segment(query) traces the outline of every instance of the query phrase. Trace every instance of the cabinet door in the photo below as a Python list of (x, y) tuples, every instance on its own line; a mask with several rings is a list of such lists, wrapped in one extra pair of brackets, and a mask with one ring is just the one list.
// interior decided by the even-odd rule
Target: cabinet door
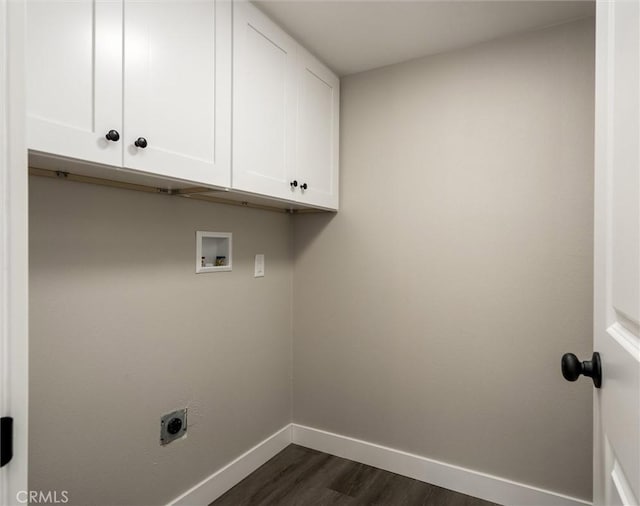
[(233, 188), (286, 199), (296, 198), (289, 179), (295, 156), (296, 72), (296, 57), (297, 43), (255, 7), (245, 2), (236, 2), (234, 6), (234, 97), (233, 101), (234, 119), (233, 154)]
[(219, 186), (230, 186), (231, 112), (231, 3), (224, 0), (125, 0), (124, 31), (124, 163), (125, 167), (170, 177)]
[(339, 133), (339, 79), (327, 68), (308, 52), (300, 49), (298, 60), (298, 100), (296, 165), (293, 173), (300, 184), (301, 188), (298, 200), (307, 204), (334, 209), (338, 209)]
[[(28, 147), (34, 150), (119, 166), (122, 162), (122, 0), (96, 0), (50, 1), (27, 0), (27, 119)], [(119, 141), (108, 141), (104, 136), (111, 130), (118, 131)]]

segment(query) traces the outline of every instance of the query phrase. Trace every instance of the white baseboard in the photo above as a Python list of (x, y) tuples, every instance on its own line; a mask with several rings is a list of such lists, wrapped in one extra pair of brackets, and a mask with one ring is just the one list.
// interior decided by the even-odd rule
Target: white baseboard
[(498, 477), (449, 464), (368, 442), (304, 426), (292, 424), (292, 443), (372, 466), (496, 503), (508, 506), (579, 506), (590, 505), (590, 502)]
[(171, 502), (170, 506), (205, 506), (219, 497), (292, 443), (372, 466), (472, 496), (507, 506), (590, 506), (590, 502), (510, 480), (453, 465), (380, 445), (296, 424), (289, 424), (258, 444)]
[(285, 448), (291, 443), (291, 425), (289, 424), (278, 431), (211, 475), (171, 502), (170, 506), (206, 506), (238, 483)]

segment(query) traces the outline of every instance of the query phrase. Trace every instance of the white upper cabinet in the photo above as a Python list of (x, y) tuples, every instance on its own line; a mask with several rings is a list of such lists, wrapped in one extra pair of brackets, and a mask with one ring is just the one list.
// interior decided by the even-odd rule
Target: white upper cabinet
[(286, 199), (293, 199), (294, 195), (289, 178), (295, 162), (295, 132), (297, 89), (296, 57), (297, 43), (254, 6), (243, 1), (234, 3), (234, 42), (233, 59), (234, 71), (233, 122), (233, 167), (232, 186), (236, 189)]
[(126, 181), (150, 175), (270, 198), (301, 207), (338, 208), (339, 79), (255, 6), (242, 0), (26, 0), (28, 47), (27, 78), (28, 143), (30, 150), (91, 162), (85, 173), (96, 169), (90, 164), (102, 164), (126, 170), (113, 171), (113, 178)]
[(234, 45), (233, 154), (232, 187), (239, 190), (285, 199), (308, 205), (332, 209), (338, 209), (339, 79), (326, 67), (298, 44), (256, 7), (244, 1), (234, 2)]
[(205, 184), (225, 187), (230, 185), (231, 157), (231, 6), (230, 0), (124, 0), (87, 0), (57, 1), (27, 0), (28, 48), (28, 136), (30, 149)]
[[(27, 4), (27, 81), (28, 117), (27, 126), (28, 144), (31, 149), (111, 165), (121, 165), (122, 159), (122, 0), (35, 1), (29, 0)], [(117, 141), (108, 141), (105, 136), (110, 130)]]
[(300, 48), (298, 52), (298, 91), (296, 161), (292, 177), (298, 181), (300, 190), (298, 198), (300, 202), (333, 209), (338, 209), (339, 122), (339, 80), (332, 72), (306, 51)]
[(153, 1), (125, 0), (124, 22), (124, 129), (123, 141), (125, 167), (220, 186), (230, 186), (231, 153), (231, 2), (223, 0), (209, 0)]

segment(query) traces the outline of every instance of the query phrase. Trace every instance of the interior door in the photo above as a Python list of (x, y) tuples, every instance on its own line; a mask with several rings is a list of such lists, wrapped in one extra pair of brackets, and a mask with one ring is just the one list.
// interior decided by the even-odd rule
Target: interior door
[[(4, 421), (0, 426), (1, 448), (0, 471), (0, 505), (16, 504), (17, 494), (28, 489), (28, 379), (29, 375), (28, 332), (28, 172), (27, 167), (25, 87), (25, 0), (0, 0), (0, 284), (0, 376), (0, 415)], [(12, 442), (5, 446), (6, 436), (11, 436)], [(11, 427), (4, 423), (13, 422)]]
[(298, 52), (298, 98), (296, 163), (292, 178), (298, 180), (300, 191), (299, 198), (301, 202), (334, 209), (338, 209), (339, 117), (339, 79), (327, 68), (308, 52), (300, 48)]
[(254, 6), (244, 1), (234, 2), (234, 85), (233, 188), (288, 199), (298, 198), (288, 179), (294, 165), (295, 151), (296, 95), (296, 42)]
[[(57, 1), (27, 0), (27, 88), (28, 148), (36, 150), (100, 163), (121, 166), (122, 159), (122, 0), (91, 0)], [(111, 141), (105, 137), (111, 131)]]
[(601, 355), (603, 376), (601, 388), (594, 391), (594, 505), (639, 505), (640, 495), (640, 196), (640, 2), (634, 0), (598, 1), (597, 5), (596, 70), (596, 173), (595, 248), (595, 312), (594, 347)]
[(125, 0), (124, 61), (124, 167), (196, 182), (226, 187), (230, 186), (231, 113), (231, 5), (229, 0)]

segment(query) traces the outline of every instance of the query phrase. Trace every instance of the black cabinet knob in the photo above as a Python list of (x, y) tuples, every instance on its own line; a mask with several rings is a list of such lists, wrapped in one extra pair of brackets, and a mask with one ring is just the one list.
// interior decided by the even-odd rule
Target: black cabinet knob
[(120, 137), (119, 133), (115, 130), (110, 130), (105, 136), (107, 140), (111, 141), (116, 142), (118, 141)]
[(600, 388), (602, 379), (601, 362), (599, 352), (594, 352), (592, 356), (592, 360), (582, 362), (572, 353), (567, 353), (563, 355), (561, 363), (561, 368), (563, 376), (567, 381), (576, 381), (580, 375), (591, 377), (596, 388)]
[(300, 186), (302, 190), (306, 190), (308, 187), (307, 183), (304, 183)]
[(147, 140), (143, 137), (139, 137), (134, 143), (135, 146), (139, 148), (146, 148), (147, 146)]
[(299, 185), (298, 184), (297, 180), (294, 180), (290, 182), (290, 186), (293, 188), (295, 188)]

